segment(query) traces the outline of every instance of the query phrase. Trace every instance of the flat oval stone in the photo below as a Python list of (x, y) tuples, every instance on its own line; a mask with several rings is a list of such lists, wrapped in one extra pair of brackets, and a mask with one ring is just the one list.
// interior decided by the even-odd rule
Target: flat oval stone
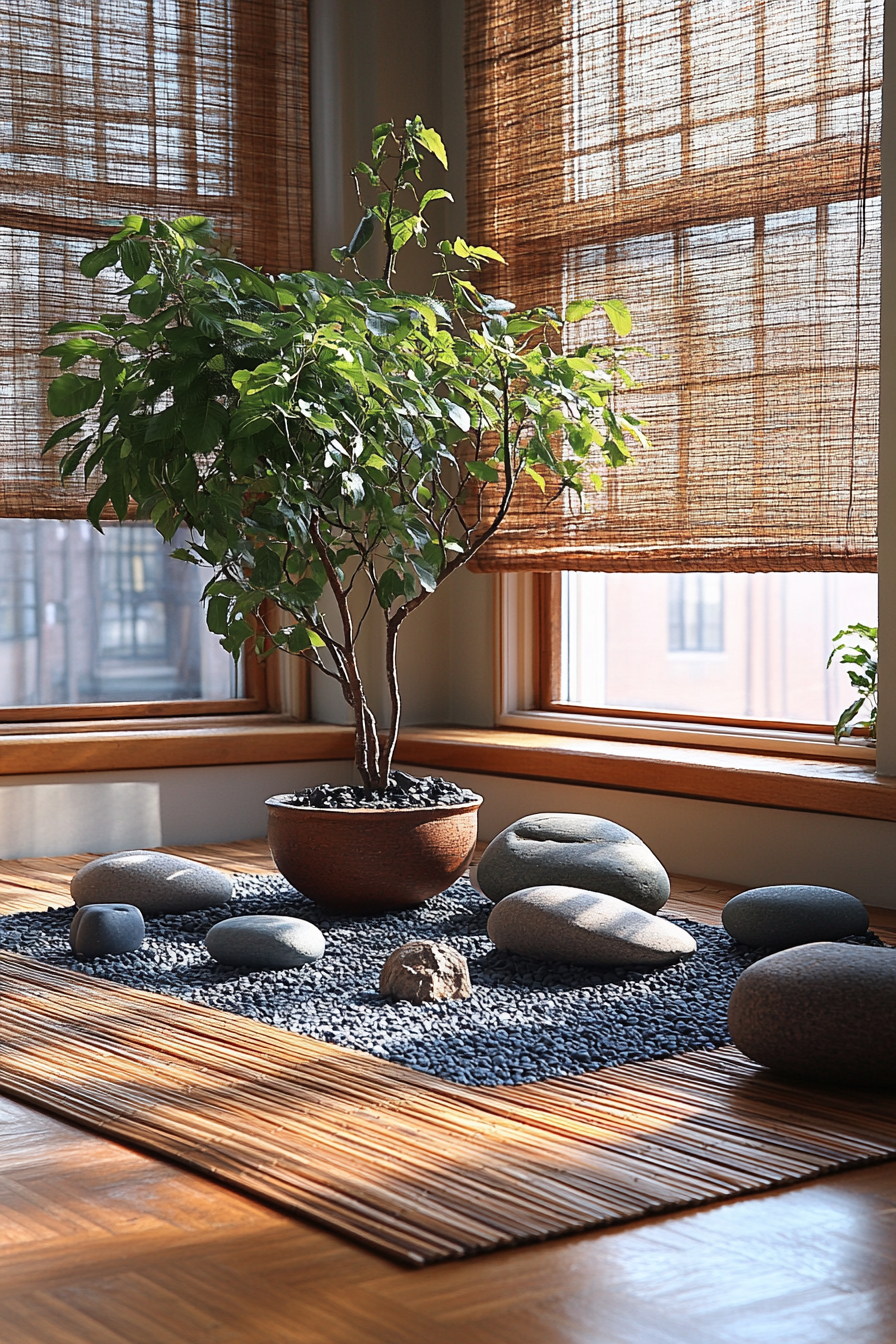
[(72, 949), (79, 957), (86, 958), (122, 954), (138, 950), (142, 947), (145, 935), (145, 925), (142, 913), (136, 906), (129, 904), (90, 904), (77, 910), (71, 924), (69, 938)]
[(722, 921), (727, 932), (739, 942), (749, 946), (783, 949), (805, 943), (826, 942), (867, 932), (869, 919), (866, 909), (858, 899), (845, 892), (827, 887), (799, 885), (779, 885), (751, 889), (732, 898), (723, 908)]
[(658, 918), (615, 897), (569, 886), (540, 884), (514, 893), (499, 901), (488, 918), (487, 933), (497, 948), (539, 961), (555, 961), (598, 966), (648, 965), (663, 966), (692, 955), (698, 948), (692, 936), (667, 920)]
[(669, 878), (656, 856), (636, 835), (613, 822), (587, 814), (547, 813), (526, 816), (505, 829), (490, 843), (478, 865), (477, 881), (484, 895), (496, 902), (514, 892), (544, 883), (575, 887), (612, 896), (653, 914), (664, 905), (670, 894)]
[(233, 881), (230, 875), (210, 866), (156, 851), (134, 850), (103, 856), (88, 863), (72, 877), (70, 887), (72, 898), (77, 906), (115, 902), (133, 904), (146, 916), (182, 913), (226, 904), (233, 895)]
[(320, 959), (325, 952), (325, 939), (320, 930), (308, 921), (292, 917), (271, 915), (245, 915), (222, 920), (209, 929), (205, 941), (208, 953), (222, 965), (250, 967), (254, 969), (276, 969), (295, 968)]
[(781, 1073), (824, 1083), (875, 1087), (896, 1085), (896, 949), (819, 942), (779, 951), (753, 964), (740, 977), (731, 996), (728, 1015), (729, 1028), (734, 1044), (750, 1058)]

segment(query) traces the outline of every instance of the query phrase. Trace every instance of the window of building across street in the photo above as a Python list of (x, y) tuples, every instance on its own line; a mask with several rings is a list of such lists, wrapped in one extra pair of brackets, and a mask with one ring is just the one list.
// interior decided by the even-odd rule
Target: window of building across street
[(0, 707), (16, 707), (147, 702), (222, 701), (243, 696), (242, 675), (205, 624), (201, 593), (209, 572), (169, 558), (171, 548), (150, 524), (106, 524), (102, 535), (84, 520), (0, 519)]

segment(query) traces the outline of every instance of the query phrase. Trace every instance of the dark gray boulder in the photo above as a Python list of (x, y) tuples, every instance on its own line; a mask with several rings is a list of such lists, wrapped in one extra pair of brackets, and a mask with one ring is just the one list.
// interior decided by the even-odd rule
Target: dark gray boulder
[(495, 902), (525, 888), (546, 884), (575, 887), (612, 896), (653, 914), (664, 905), (670, 894), (669, 878), (658, 859), (636, 835), (611, 821), (586, 814), (544, 813), (526, 816), (505, 829), (490, 843), (478, 865), (477, 881), (484, 894)]
[(265, 915), (246, 915), (223, 920), (217, 923), (208, 931), (205, 941), (208, 953), (222, 965), (249, 967), (255, 969), (278, 969), (295, 968), (320, 959), (325, 952), (325, 939), (320, 930), (308, 921), (287, 916)]
[(817, 942), (777, 952), (753, 964), (740, 977), (731, 996), (728, 1015), (729, 1028), (734, 1044), (750, 1058), (781, 1073), (822, 1083), (873, 1087), (896, 1086), (896, 949), (826, 942)]
[(123, 954), (138, 950), (142, 947), (145, 935), (145, 925), (143, 916), (138, 908), (129, 904), (92, 904), (77, 910), (71, 924), (69, 938), (72, 949), (79, 957), (86, 958)]
[(645, 965), (658, 966), (670, 964), (697, 951), (695, 941), (688, 933), (666, 919), (658, 918), (614, 897), (569, 886), (543, 884), (516, 892), (497, 902), (488, 919), (487, 933), (497, 948), (539, 961), (554, 961), (597, 966)]
[(114, 902), (134, 904), (145, 916), (176, 914), (223, 905), (232, 898), (233, 881), (230, 875), (208, 865), (151, 850), (133, 850), (103, 856), (85, 865), (72, 878), (70, 888), (76, 906)]
[(848, 893), (827, 887), (798, 885), (781, 885), (751, 889), (732, 898), (723, 908), (722, 919), (726, 931), (739, 942), (749, 946), (782, 949), (806, 943), (830, 941), (867, 932), (869, 920), (864, 904)]

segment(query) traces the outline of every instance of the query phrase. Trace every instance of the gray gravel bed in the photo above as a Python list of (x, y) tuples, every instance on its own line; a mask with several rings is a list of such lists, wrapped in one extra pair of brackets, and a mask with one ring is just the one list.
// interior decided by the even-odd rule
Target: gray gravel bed
[[(482, 1085), (531, 1082), (728, 1043), (727, 1004), (736, 979), (763, 952), (738, 946), (725, 931), (678, 918), (674, 922), (695, 936), (699, 951), (689, 960), (658, 970), (605, 970), (531, 961), (495, 950), (484, 933), (492, 905), (464, 879), (420, 908), (362, 920), (327, 915), (278, 876), (237, 877), (234, 897), (226, 906), (185, 914), (146, 918), (147, 937), (142, 951), (90, 961), (76, 959), (68, 944), (71, 908), (0, 917), (0, 947), (101, 978), (234, 1013), (423, 1070), (454, 1082)], [(328, 944), (323, 960), (297, 969), (252, 971), (223, 967), (212, 960), (204, 947), (205, 932), (222, 918), (259, 913), (290, 915), (308, 919), (323, 931)], [(396, 946), (415, 937), (446, 941), (468, 958), (473, 988), (470, 1000), (417, 1006), (383, 999), (377, 991), (381, 963)]]

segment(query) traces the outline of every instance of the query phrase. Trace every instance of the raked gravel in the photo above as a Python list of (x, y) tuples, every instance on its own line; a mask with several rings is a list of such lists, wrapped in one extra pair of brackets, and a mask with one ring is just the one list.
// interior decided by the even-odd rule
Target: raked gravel
[[(234, 1013), (413, 1067), (455, 1082), (482, 1085), (529, 1082), (729, 1043), (726, 1019), (729, 996), (739, 974), (762, 953), (741, 947), (723, 930), (680, 919), (672, 921), (695, 936), (699, 949), (691, 959), (657, 970), (606, 970), (534, 962), (495, 950), (484, 932), (493, 905), (464, 879), (420, 908), (363, 919), (327, 915), (277, 876), (237, 877), (233, 898), (227, 905), (186, 914), (147, 918), (145, 947), (137, 952), (88, 961), (76, 958), (68, 945), (71, 908), (0, 917), (0, 947), (98, 977)], [(321, 961), (295, 969), (256, 971), (221, 966), (212, 960), (203, 944), (207, 930), (221, 919), (255, 912), (297, 916), (319, 926), (326, 938), (326, 951)], [(447, 942), (468, 958), (473, 988), (471, 999), (416, 1006), (384, 999), (377, 992), (383, 960), (401, 943), (420, 938)]]

